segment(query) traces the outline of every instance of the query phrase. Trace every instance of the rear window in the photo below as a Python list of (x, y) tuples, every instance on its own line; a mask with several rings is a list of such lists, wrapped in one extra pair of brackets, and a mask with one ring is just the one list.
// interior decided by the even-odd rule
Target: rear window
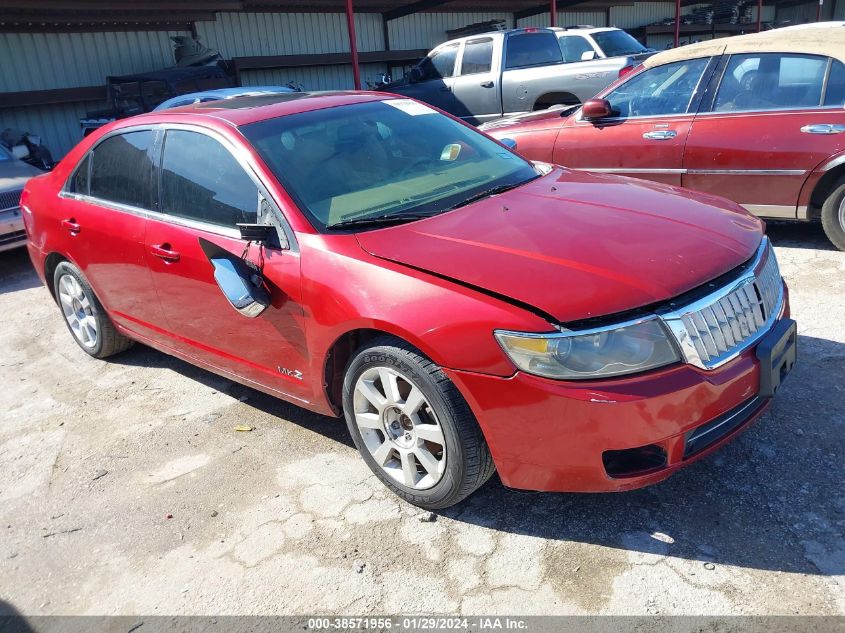
[(524, 67), (553, 64), (562, 62), (562, 53), (556, 37), (552, 32), (544, 31), (519, 33), (509, 36), (506, 41), (506, 68), (510, 69)]
[(632, 55), (648, 52), (648, 49), (628, 33), (621, 30), (613, 30), (611, 31), (600, 31), (592, 34), (593, 38), (606, 57), (610, 57)]
[(492, 38), (481, 38), (467, 41), (465, 45), (464, 50), (461, 67), (461, 74), (465, 75), (489, 72), (492, 66), (493, 46), (493, 42)]
[(150, 154), (154, 136), (152, 131), (146, 130), (112, 136), (101, 142), (91, 153), (90, 186), (90, 195), (101, 200), (147, 209), (151, 208), (151, 197), (153, 165)]

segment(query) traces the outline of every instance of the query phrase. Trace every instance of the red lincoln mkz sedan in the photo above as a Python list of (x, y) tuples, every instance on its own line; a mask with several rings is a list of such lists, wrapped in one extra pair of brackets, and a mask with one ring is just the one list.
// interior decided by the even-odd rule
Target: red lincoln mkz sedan
[(657, 482), (730, 439), (761, 413), (795, 360), (796, 334), (775, 256), (758, 220), (733, 203), (684, 190), (605, 175), (593, 175), (527, 161), (474, 129), (421, 103), (377, 93), (293, 93), (209, 103), (121, 120), (86, 137), (52, 172), (29, 181), (22, 200), (30, 255), (81, 349), (102, 359), (139, 341), (245, 384), (327, 415), (343, 413), (355, 443), (371, 470), (400, 497), (425, 508), (445, 508), (472, 493), (497, 470), (505, 486), (547, 491), (617, 491)]

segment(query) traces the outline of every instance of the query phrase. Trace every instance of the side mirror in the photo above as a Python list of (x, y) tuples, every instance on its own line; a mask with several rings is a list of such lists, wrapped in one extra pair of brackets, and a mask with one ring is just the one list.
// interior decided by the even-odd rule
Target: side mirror
[(420, 82), (423, 78), (423, 71), (418, 67), (416, 66), (411, 68), (408, 74), (409, 81), (412, 83)]
[(592, 51), (584, 51), (581, 55), (581, 61), (590, 61), (596, 58), (596, 53), (593, 49)]
[(276, 226), (268, 224), (256, 224), (238, 223), (237, 226), (240, 231), (240, 236), (242, 240), (265, 244), (274, 240), (277, 236)]
[(510, 149), (515, 151), (517, 147), (517, 141), (511, 138), (506, 137), (499, 139), (501, 143)]
[(606, 99), (589, 99), (582, 104), (582, 117), (587, 120), (596, 120), (610, 117), (612, 113), (611, 105)]
[(259, 316), (270, 305), (270, 297), (261, 280), (260, 275), (242, 260), (231, 257), (216, 257), (209, 260), (214, 268), (214, 278), (229, 303), (242, 315), (251, 318)]
[(19, 160), (23, 160), (30, 156), (29, 148), (25, 145), (15, 145), (11, 150), (14, 157)]

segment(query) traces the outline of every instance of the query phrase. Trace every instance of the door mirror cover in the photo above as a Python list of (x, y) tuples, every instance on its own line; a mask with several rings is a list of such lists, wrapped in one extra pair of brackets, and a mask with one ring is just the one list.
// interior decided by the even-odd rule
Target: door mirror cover
[(582, 117), (587, 120), (595, 120), (610, 117), (612, 113), (611, 104), (605, 99), (589, 99), (583, 103), (582, 110)]
[(254, 318), (262, 314), (271, 303), (271, 297), (264, 285), (260, 272), (246, 261), (205, 239), (199, 238), (200, 246), (214, 269), (214, 278), (221, 291), (232, 307), (245, 317)]
[(410, 83), (415, 83), (421, 81), (423, 77), (423, 71), (418, 67), (416, 66), (411, 68), (408, 74), (408, 78)]

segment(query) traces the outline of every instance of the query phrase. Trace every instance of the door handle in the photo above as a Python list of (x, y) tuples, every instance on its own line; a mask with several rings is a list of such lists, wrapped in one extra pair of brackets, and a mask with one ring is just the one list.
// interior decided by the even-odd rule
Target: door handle
[(828, 135), (842, 133), (845, 129), (845, 125), (840, 124), (823, 123), (819, 124), (810, 124), (800, 128), (801, 133)]
[(658, 131), (645, 132), (642, 136), (644, 139), (659, 140), (668, 140), (676, 137), (678, 133), (674, 130), (658, 130)]
[(452, 90), (451, 87), (447, 86), (443, 86), (439, 88), (439, 91), (444, 92), (449, 92)]
[(481, 87), (488, 88), (493, 88), (494, 86), (494, 82), (492, 81), (485, 81), (480, 84)]
[(77, 235), (81, 230), (81, 226), (76, 222), (75, 218), (70, 218), (68, 219), (63, 219), (61, 222), (61, 227), (67, 230), (72, 235)]
[(170, 243), (164, 243), (159, 245), (152, 245), (149, 247), (150, 253), (166, 262), (171, 263), (179, 262), (180, 254), (172, 249)]

